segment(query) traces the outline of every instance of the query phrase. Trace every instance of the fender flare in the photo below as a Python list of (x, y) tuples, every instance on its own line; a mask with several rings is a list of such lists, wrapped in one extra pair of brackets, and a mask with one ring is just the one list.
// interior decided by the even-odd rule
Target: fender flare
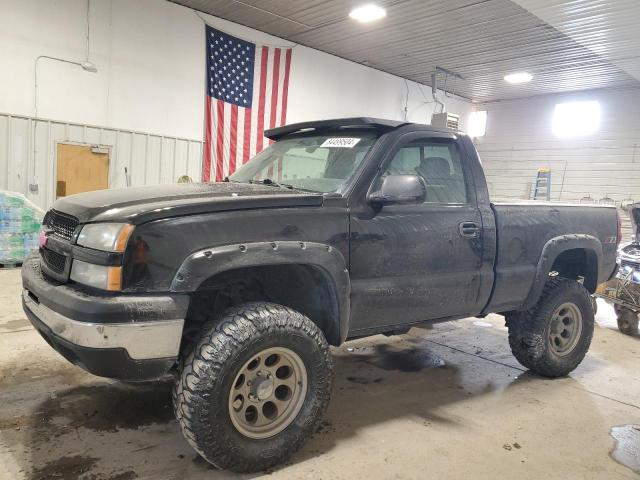
[(204, 281), (213, 276), (224, 272), (241, 268), (276, 265), (310, 265), (319, 268), (327, 277), (332, 288), (337, 307), (339, 336), (340, 344), (346, 340), (349, 325), (351, 284), (346, 262), (340, 251), (329, 245), (312, 242), (290, 241), (274, 241), (223, 245), (204, 249), (190, 254), (183, 262), (172, 280), (170, 291), (178, 293), (190, 293), (196, 291)]
[(559, 255), (568, 250), (579, 249), (585, 250), (590, 257), (596, 261), (596, 277), (601, 268), (602, 256), (602, 245), (599, 239), (591, 235), (585, 234), (570, 234), (554, 237), (547, 241), (542, 249), (541, 256), (536, 268), (535, 279), (523, 307), (525, 310), (533, 307), (541, 295), (549, 273), (555, 261)]

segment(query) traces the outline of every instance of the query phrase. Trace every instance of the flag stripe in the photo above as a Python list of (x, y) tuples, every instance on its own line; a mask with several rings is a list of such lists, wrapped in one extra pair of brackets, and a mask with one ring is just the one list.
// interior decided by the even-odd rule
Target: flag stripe
[[(238, 106), (237, 125), (237, 135), (236, 146), (235, 165), (235, 169), (240, 168), (242, 164), (244, 145), (244, 128), (245, 124), (244, 119), (245, 119), (246, 109)], [(235, 170), (229, 172), (229, 175), (233, 173)]]
[(226, 177), (230, 172), (234, 172), (236, 168), (236, 159), (237, 141), (238, 119), (238, 106), (235, 104), (231, 104), (230, 129), (230, 143), (229, 166), (227, 172), (224, 173)]
[(259, 110), (259, 106), (257, 98), (257, 94), (261, 88), (262, 81), (260, 73), (262, 66), (262, 48), (256, 48), (256, 60), (254, 64), (254, 102), (252, 106), (251, 122), (252, 128), (250, 140), (250, 158), (260, 151), (257, 150), (257, 131)]
[(272, 78), (271, 99), (271, 107), (269, 128), (274, 128), (276, 124), (276, 120), (278, 97), (279, 76), (280, 62), (280, 58), (281, 50), (278, 48), (276, 48), (274, 53), (273, 68)]
[(277, 96), (278, 94), (277, 108), (275, 118), (276, 118), (275, 125), (276, 126), (282, 125), (281, 120), (281, 108), (282, 98), (284, 86), (284, 72), (285, 68), (286, 56), (283, 50), (281, 50), (280, 58), (278, 64), (279, 64), (278, 77), (278, 87)]
[(282, 112), (281, 114), (280, 125), (286, 125), (286, 118), (288, 95), (288, 87), (290, 72), (292, 52), (292, 49), (287, 49), (285, 56), (285, 67), (283, 87), (282, 102)]
[(245, 109), (244, 120), (243, 151), (242, 160), (242, 164), (246, 163), (250, 157), (251, 130), (252, 114), (252, 109)]
[(231, 106), (233, 105), (227, 102), (223, 102), (224, 108), (224, 126), (223, 133), (224, 133), (223, 140), (223, 169), (221, 173), (221, 179), (225, 179), (224, 178), (229, 170), (230, 149), (231, 123)]
[(211, 137), (213, 121), (212, 116), (212, 97), (206, 94), (206, 106), (205, 129), (205, 143), (202, 171), (202, 182), (209, 182), (211, 177), (211, 153), (212, 144)]
[(264, 46), (262, 48), (262, 54), (260, 72), (260, 87), (258, 103), (258, 118), (256, 148), (256, 153), (260, 152), (263, 148), (264, 126), (265, 98), (267, 78), (268, 47)]
[(216, 181), (222, 181), (223, 163), (223, 155), (224, 133), (224, 102), (221, 100), (216, 100), (216, 116), (217, 128), (216, 151)]
[[(264, 120), (264, 130), (270, 128), (271, 119), (270, 118), (272, 96), (271, 96), (273, 80), (273, 70), (271, 66), (274, 59), (274, 48), (268, 47), (268, 59), (265, 79), (266, 82), (264, 96), (264, 101), (265, 105), (263, 114)], [(261, 135), (264, 149), (269, 144), (262, 133)]]

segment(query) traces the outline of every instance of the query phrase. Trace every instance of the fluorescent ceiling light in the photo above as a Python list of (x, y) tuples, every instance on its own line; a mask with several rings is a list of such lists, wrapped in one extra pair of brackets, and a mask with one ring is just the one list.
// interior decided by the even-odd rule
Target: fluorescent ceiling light
[(599, 102), (595, 101), (579, 101), (577, 102), (560, 103), (555, 106), (552, 123), (552, 129), (554, 134), (561, 138), (566, 138), (575, 137), (593, 134), (598, 130), (600, 124), (601, 110)]
[(470, 113), (467, 130), (467, 133), (471, 138), (482, 137), (485, 135), (486, 131), (487, 111), (475, 111)]
[(366, 23), (381, 19), (386, 16), (386, 10), (383, 8), (373, 4), (367, 4), (358, 7), (352, 10), (349, 14), (351, 18), (358, 21), (362, 23)]
[(515, 72), (505, 76), (504, 79), (507, 82), (513, 84), (519, 84), (526, 83), (532, 80), (533, 76), (527, 72)]

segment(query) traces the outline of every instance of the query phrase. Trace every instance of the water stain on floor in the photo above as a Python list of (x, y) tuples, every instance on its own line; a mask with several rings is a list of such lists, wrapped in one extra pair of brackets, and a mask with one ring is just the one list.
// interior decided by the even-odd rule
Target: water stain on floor
[(64, 456), (48, 463), (41, 467), (34, 470), (30, 475), (31, 480), (75, 480), (85, 473), (91, 470), (98, 460), (97, 458), (77, 455), (75, 456)]
[(640, 425), (625, 425), (613, 427), (610, 434), (614, 438), (615, 444), (610, 453), (611, 457), (619, 463), (629, 468), (635, 472), (640, 474)]
[(445, 363), (443, 359), (435, 355), (428, 350), (414, 348), (397, 350), (389, 347), (388, 345), (380, 345), (375, 348), (373, 353), (367, 356), (366, 361), (371, 364), (379, 368), (386, 370), (393, 370), (405, 372), (416, 372), (426, 368), (434, 368), (445, 367)]
[(167, 423), (173, 419), (173, 412), (171, 406), (171, 383), (150, 383), (137, 385), (117, 384), (100, 384), (75, 388), (63, 393), (52, 399), (48, 400), (46, 405), (42, 410), (49, 412), (51, 416), (61, 416), (66, 419), (67, 425), (78, 426), (104, 432), (115, 432), (121, 429), (134, 429), (154, 423)]
[(43, 441), (60, 436), (79, 427), (87, 428), (99, 432), (116, 432), (120, 429), (134, 429), (156, 423), (168, 423), (174, 419), (171, 403), (171, 384), (167, 382), (154, 383), (135, 385), (103, 383), (72, 388), (48, 397), (29, 415), (7, 418), (0, 415), (0, 430), (28, 427), (35, 428), (38, 433), (38, 438)]
[(0, 330), (11, 332), (25, 330), (31, 328), (31, 323), (26, 319), (13, 319), (15, 320), (10, 320), (0, 324)]
[(350, 382), (365, 385), (371, 383), (378, 383), (382, 382), (383, 378), (376, 378), (370, 379), (365, 377), (353, 376), (347, 376), (346, 379)]
[(79, 383), (82, 377), (86, 376), (85, 372), (77, 367), (71, 367), (66, 363), (55, 361), (57, 362), (49, 362), (29, 363), (23, 362), (17, 363), (13, 362), (0, 364), (0, 389), (8, 388), (10, 387), (14, 390), (18, 388), (29, 390), (33, 388), (29, 383), (36, 383), (36, 389), (45, 378), (58, 386), (63, 385), (75, 385)]

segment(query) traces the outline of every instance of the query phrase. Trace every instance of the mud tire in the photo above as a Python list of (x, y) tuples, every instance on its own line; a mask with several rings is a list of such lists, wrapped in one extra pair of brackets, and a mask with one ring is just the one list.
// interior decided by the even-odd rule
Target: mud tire
[[(186, 439), (203, 458), (216, 467), (237, 472), (257, 472), (282, 463), (295, 453), (316, 430), (329, 403), (333, 372), (329, 347), (323, 334), (312, 321), (300, 313), (287, 307), (270, 303), (247, 303), (226, 311), (220, 320), (208, 322), (204, 325), (199, 339), (187, 357), (183, 360), (173, 393), (174, 412)], [(308, 381), (307, 393), (299, 413), (285, 429), (269, 438), (253, 439), (243, 435), (235, 428), (230, 418), (228, 402), (233, 381), (243, 364), (258, 352), (271, 347), (285, 347), (297, 353), (302, 360), (307, 371)]]
[(616, 308), (617, 317), (617, 321), (618, 327), (621, 332), (626, 335), (634, 336), (638, 335), (639, 321), (638, 314), (630, 309), (622, 307)]
[[(529, 310), (510, 314), (507, 321), (509, 336), (509, 343), (513, 354), (522, 365), (536, 373), (546, 377), (560, 377), (565, 376), (575, 369), (582, 361), (588, 350), (592, 339), (594, 327), (594, 314), (589, 293), (578, 281), (557, 277), (548, 279), (538, 303)], [(557, 354), (551, 347), (549, 339), (552, 317), (555, 310), (565, 303), (571, 303), (579, 309), (582, 319), (582, 328), (575, 344), (570, 351), (561, 356)]]

